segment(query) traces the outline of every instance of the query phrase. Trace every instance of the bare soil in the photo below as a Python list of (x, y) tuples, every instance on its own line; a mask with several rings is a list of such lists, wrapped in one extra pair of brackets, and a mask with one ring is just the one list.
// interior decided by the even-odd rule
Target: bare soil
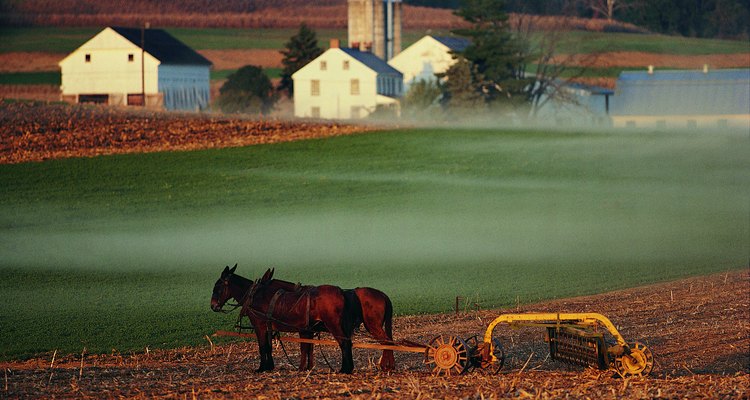
[[(484, 370), (477, 370), (458, 376), (432, 376), (422, 364), (423, 355), (411, 353), (397, 353), (397, 371), (389, 373), (379, 372), (375, 367), (379, 351), (355, 349), (355, 372), (349, 375), (332, 372), (323, 360), (323, 354), (337, 369), (340, 358), (336, 348), (317, 346), (317, 368), (308, 372), (300, 372), (287, 361), (278, 345), (274, 351), (277, 369), (273, 372), (258, 374), (253, 371), (258, 365), (257, 346), (250, 340), (215, 345), (216, 338), (200, 347), (100, 355), (61, 355), (46, 354), (35, 359), (0, 363), (4, 376), (0, 398), (104, 398), (121, 397), (144, 398), (391, 398), (577, 398), (607, 399), (628, 398), (747, 398), (750, 391), (750, 269), (710, 275), (608, 293), (495, 310), (467, 311), (446, 314), (396, 317), (394, 325), (395, 338), (425, 343), (438, 334), (466, 337), (482, 333), (490, 321), (500, 314), (511, 312), (600, 312), (609, 317), (628, 341), (639, 341), (648, 345), (655, 357), (656, 367), (650, 376), (621, 379), (611, 372), (567, 365), (549, 359), (541, 328), (496, 328), (495, 334), (504, 344), (507, 358), (505, 367), (496, 375)], [(287, 343), (286, 348), (294, 365), (298, 359), (297, 349)], [(365, 334), (357, 334), (355, 341), (369, 341)]]
[(356, 125), (331, 122), (297, 120), (293, 122), (275, 119), (265, 119), (250, 117), (156, 111), (133, 108), (81, 105), (26, 103), (0, 103), (0, 164), (13, 163), (72, 157), (87, 157), (110, 154), (195, 150), (199, 149), (233, 147), (353, 134), (373, 129), (365, 125)]

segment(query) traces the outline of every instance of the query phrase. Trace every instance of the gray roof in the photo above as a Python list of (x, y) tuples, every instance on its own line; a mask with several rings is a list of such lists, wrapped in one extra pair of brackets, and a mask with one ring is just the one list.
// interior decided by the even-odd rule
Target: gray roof
[(375, 55), (369, 52), (363, 52), (356, 49), (342, 47), (341, 50), (364, 64), (369, 68), (378, 73), (378, 75), (382, 74), (403, 76), (403, 74)]
[(464, 38), (454, 37), (449, 37), (431, 36), (436, 40), (444, 45), (454, 52), (460, 52), (462, 51), (471, 44), (470, 40)]
[[(162, 64), (179, 65), (202, 65), (209, 66), (213, 63), (183, 43), (178, 40), (162, 29), (146, 29), (143, 31), (144, 39), (144, 50), (159, 60)], [(111, 27), (113, 30), (140, 48), (142, 39), (142, 30), (137, 28)]]
[(612, 100), (611, 115), (717, 115), (746, 114), (750, 113), (750, 69), (735, 69), (731, 70), (689, 71), (654, 71), (651, 75), (647, 71), (623, 72), (618, 79), (616, 92)]

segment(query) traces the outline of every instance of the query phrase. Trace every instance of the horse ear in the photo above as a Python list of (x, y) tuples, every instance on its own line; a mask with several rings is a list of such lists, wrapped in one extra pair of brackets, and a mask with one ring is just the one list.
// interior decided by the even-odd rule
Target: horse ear
[(230, 273), (234, 273), (237, 268), (237, 262), (232, 268), (227, 271)]
[(273, 276), (275, 269), (276, 268), (272, 268), (270, 271), (270, 273), (268, 279), (270, 280)]
[(223, 276), (227, 274), (229, 271), (229, 267), (227, 266), (225, 266), (224, 270), (223, 270), (221, 275)]
[(270, 280), (273, 273), (273, 271), (269, 268), (264, 274), (261, 279), (261, 281), (265, 281)]

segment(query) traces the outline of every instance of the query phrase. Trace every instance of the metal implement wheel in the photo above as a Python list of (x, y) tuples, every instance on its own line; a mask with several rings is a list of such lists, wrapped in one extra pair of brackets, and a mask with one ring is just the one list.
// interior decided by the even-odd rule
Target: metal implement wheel
[(635, 342), (630, 347), (630, 354), (620, 356), (615, 359), (615, 367), (619, 374), (624, 377), (633, 376), (647, 376), (652, 370), (654, 365), (654, 361), (652, 353), (646, 346), (639, 342)]
[(468, 347), (463, 340), (454, 336), (447, 336), (439, 335), (431, 340), (427, 347), (425, 363), (431, 370), (433, 374), (440, 375), (458, 375), (466, 371), (468, 363)]
[(494, 374), (497, 374), (503, 366), (505, 357), (503, 346), (498, 338), (492, 338), (492, 355), (494, 355), (494, 360), (489, 351), (488, 344), (482, 341), (479, 336), (475, 335), (466, 339), (465, 342), (467, 343), (469, 350), (469, 360), (467, 370), (470, 370), (477, 367), (484, 369), (492, 369)]

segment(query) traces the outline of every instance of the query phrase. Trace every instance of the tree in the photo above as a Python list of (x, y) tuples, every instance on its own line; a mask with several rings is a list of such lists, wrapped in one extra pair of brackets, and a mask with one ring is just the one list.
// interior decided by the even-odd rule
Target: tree
[(572, 54), (562, 55), (558, 53), (561, 42), (566, 38), (566, 33), (572, 29), (564, 19), (560, 19), (556, 26), (550, 26), (547, 22), (547, 29), (543, 30), (538, 29), (540, 16), (525, 15), (520, 17), (515, 28), (515, 34), (518, 39), (529, 44), (525, 46), (526, 52), (523, 58), (534, 63), (533, 72), (529, 64), (524, 61), (519, 67), (523, 76), (529, 77), (533, 83), (524, 87), (529, 103), (528, 116), (535, 117), (540, 109), (552, 100), (570, 103), (575, 103), (577, 99), (564, 90), (571, 82), (584, 76), (589, 68), (593, 66), (599, 58), (600, 53), (596, 51), (583, 54)]
[(259, 66), (248, 65), (241, 68), (229, 76), (227, 80), (220, 89), (220, 95), (217, 103), (223, 112), (232, 113), (255, 113), (266, 114), (272, 110), (278, 98), (269, 79)]
[(424, 80), (420, 79), (412, 84), (402, 99), (401, 104), (403, 115), (411, 117), (420, 117), (427, 113), (432, 107), (436, 105), (441, 96), (442, 92), (441, 86), (438, 80)]
[(510, 105), (514, 106), (527, 103), (528, 99), (525, 88), (533, 82), (524, 76), (522, 68), (528, 60), (527, 43), (520, 40), (513, 35), (507, 14), (504, 10), (505, 0), (465, 0), (455, 14), (461, 17), (470, 24), (470, 27), (453, 31), (459, 35), (469, 37), (472, 43), (465, 50), (460, 53), (471, 65), (470, 71), (473, 77), (473, 81), (479, 84), (480, 90), (486, 102), (495, 105)]
[(624, 0), (587, 0), (589, 6), (595, 14), (602, 15), (606, 17), (609, 22), (613, 21), (615, 11), (625, 8), (629, 6)]
[(472, 63), (462, 56), (458, 56), (456, 61), (445, 73), (440, 75), (440, 79), (444, 77), (442, 104), (450, 110), (454, 110), (458, 114), (466, 112), (473, 112), (485, 110), (486, 103), (481, 86), (481, 76), (472, 65)]
[(309, 28), (304, 23), (300, 25), (299, 32), (288, 41), (285, 45), (285, 50), (280, 51), (283, 56), (282, 62), (283, 68), (280, 83), (278, 87), (278, 91), (286, 91), (288, 96), (292, 98), (294, 89), (293, 84), (292, 75), (298, 70), (320, 55), (323, 51), (318, 45), (318, 43), (315, 32)]

